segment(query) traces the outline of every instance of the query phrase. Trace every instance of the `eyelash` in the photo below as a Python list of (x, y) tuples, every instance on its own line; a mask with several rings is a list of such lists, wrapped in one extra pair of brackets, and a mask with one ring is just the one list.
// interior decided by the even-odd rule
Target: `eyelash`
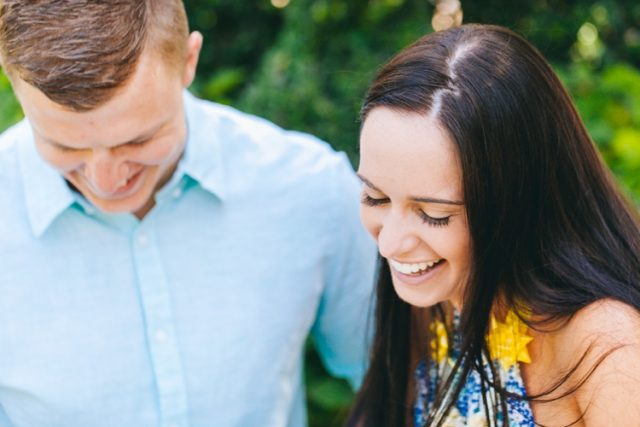
[(423, 211), (422, 210), (418, 210), (418, 214), (423, 221), (423, 222), (427, 223), (432, 226), (439, 227), (447, 226), (449, 224), (450, 216), (438, 218), (432, 217), (428, 215)]
[[(423, 222), (428, 224), (432, 226), (439, 227), (445, 226), (449, 224), (450, 216), (438, 218), (432, 217), (430, 216), (420, 209), (417, 210), (418, 215)], [(390, 200), (387, 198), (373, 198), (366, 194), (363, 194), (362, 197), (361, 202), (366, 205), (371, 207), (375, 207), (379, 206), (388, 202)]]
[(368, 206), (375, 207), (383, 204), (388, 202), (388, 198), (384, 198), (376, 199), (378, 198), (373, 198), (366, 194), (363, 194), (362, 197), (361, 202), (366, 205)]

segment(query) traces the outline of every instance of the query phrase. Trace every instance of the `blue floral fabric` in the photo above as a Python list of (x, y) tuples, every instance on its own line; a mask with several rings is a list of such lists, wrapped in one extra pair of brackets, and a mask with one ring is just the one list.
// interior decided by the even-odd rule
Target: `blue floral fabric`
[[(505, 417), (497, 404), (497, 392), (488, 386), (483, 399), (481, 379), (479, 372), (472, 370), (469, 375), (454, 405), (445, 420), (443, 427), (487, 427), (487, 410), (490, 419), (496, 419), (505, 426), (512, 427), (535, 427), (533, 415), (528, 401), (516, 398), (507, 398), (506, 402), (508, 417), (508, 424), (504, 423)], [(416, 427), (425, 427), (430, 413), (437, 410), (433, 407), (437, 391), (438, 383), (443, 384), (449, 375), (458, 355), (455, 349), (458, 340), (454, 339), (454, 354), (438, 363), (430, 359), (421, 361), (416, 370), (417, 398), (414, 408), (414, 423)], [(526, 392), (518, 364), (514, 364), (506, 371), (500, 363), (492, 362), (496, 375), (500, 376), (501, 384), (510, 392), (522, 396), (526, 396)], [(488, 378), (492, 377), (488, 360), (484, 367)], [(486, 398), (489, 409), (485, 408), (484, 400)]]

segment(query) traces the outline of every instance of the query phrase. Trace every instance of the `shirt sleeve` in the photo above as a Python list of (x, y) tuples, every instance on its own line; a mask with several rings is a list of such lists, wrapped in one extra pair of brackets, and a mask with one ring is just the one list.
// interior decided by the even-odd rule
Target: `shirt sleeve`
[(359, 387), (366, 369), (370, 339), (373, 329), (372, 315), (373, 311), (374, 281), (377, 250), (374, 241), (361, 224), (359, 216), (359, 203), (361, 184), (355, 175), (345, 155), (341, 154), (339, 165), (334, 171), (332, 204), (335, 208), (330, 240), (332, 244), (328, 249), (326, 278), (324, 290), (312, 332), (313, 337), (321, 358), (331, 374), (347, 379), (355, 389)]
[(0, 403), (0, 426), (10, 426), (12, 425), (5, 412), (2, 405)]

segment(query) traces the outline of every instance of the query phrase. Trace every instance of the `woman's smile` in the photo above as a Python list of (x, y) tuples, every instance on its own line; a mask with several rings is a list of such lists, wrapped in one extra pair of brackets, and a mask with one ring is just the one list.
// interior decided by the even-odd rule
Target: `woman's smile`
[(389, 262), (393, 276), (404, 284), (415, 286), (430, 280), (441, 271), (446, 263), (446, 260), (442, 259), (418, 263), (402, 263), (391, 259)]

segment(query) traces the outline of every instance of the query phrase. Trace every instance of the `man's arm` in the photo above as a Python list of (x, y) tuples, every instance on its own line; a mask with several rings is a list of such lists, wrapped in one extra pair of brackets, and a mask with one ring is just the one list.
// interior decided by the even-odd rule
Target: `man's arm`
[(333, 375), (346, 378), (355, 389), (360, 386), (368, 360), (369, 337), (372, 332), (373, 288), (376, 260), (375, 243), (360, 223), (359, 213), (360, 183), (344, 155), (335, 170), (332, 185), (334, 214), (332, 235), (329, 240), (334, 243), (328, 248), (325, 287), (312, 331), (318, 351), (326, 367)]

